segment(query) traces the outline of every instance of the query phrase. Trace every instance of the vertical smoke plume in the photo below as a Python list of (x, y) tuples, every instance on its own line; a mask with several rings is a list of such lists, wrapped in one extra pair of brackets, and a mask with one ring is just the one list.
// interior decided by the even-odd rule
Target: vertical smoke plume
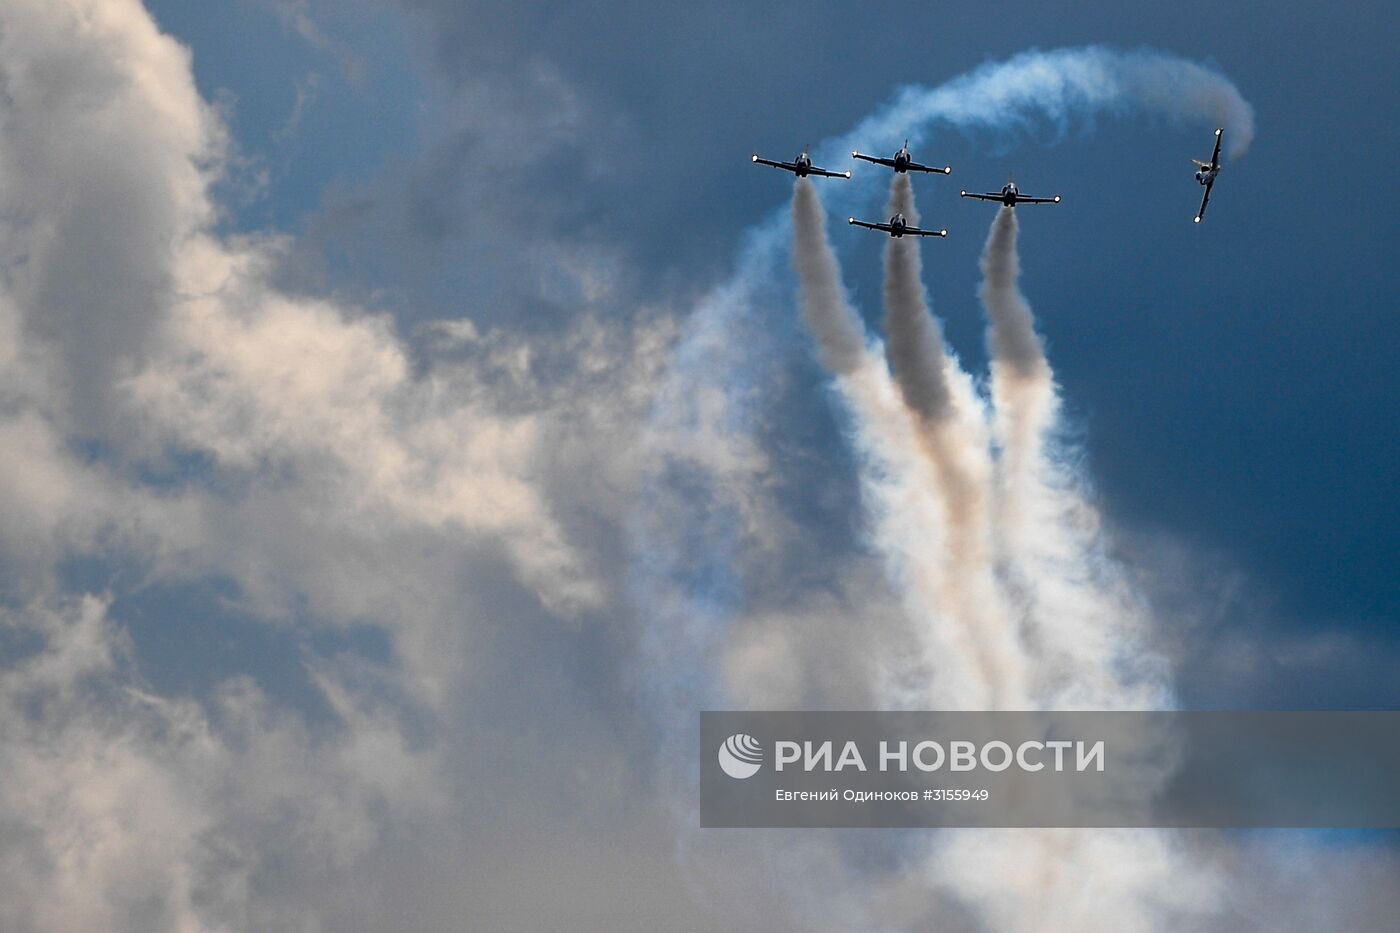
[(862, 481), (874, 515), (874, 537), (892, 576), (901, 581), (906, 608), (919, 623), (920, 642), (940, 682), (922, 696), (923, 704), (947, 705), (955, 697), (984, 706), (999, 702), (997, 666), (979, 632), (971, 628), (946, 625), (949, 579), (943, 562), (927, 559), (945, 546), (939, 539), (945, 510), (933, 490), (938, 487), (920, 450), (921, 441), (915, 421), (901, 403), (885, 362), (867, 344), (863, 323), (847, 299), (837, 259), (826, 236), (826, 216), (812, 182), (799, 178), (795, 185), (793, 205), (794, 253), (803, 316), (818, 345), (822, 361), (836, 379), (838, 390), (853, 415), (856, 442), (863, 459)]
[(1043, 344), (1034, 327), (1034, 319), (1028, 303), (1019, 290), (1019, 259), (1017, 253), (1018, 226), (1014, 208), (998, 208), (981, 261), (984, 278), (980, 293), (989, 317), (988, 340), (994, 367), (1008, 367), (1015, 376), (1027, 380), (1044, 379), (1049, 375)]
[(1013, 530), (1021, 526), (1030, 474), (1038, 467), (1044, 434), (1055, 414), (1055, 395), (1052, 375), (1029, 305), (1019, 287), (1020, 270), (1017, 249), (1018, 225), (1014, 208), (1001, 207), (996, 213), (980, 263), (984, 278), (979, 293), (988, 317), (987, 338), (991, 362), (991, 388), (996, 417), (995, 428), (1002, 453), (1003, 511)]
[(1133, 704), (1169, 705), (1170, 691), (1159, 667), (1134, 659), (1146, 619), (1121, 567), (1107, 555), (1097, 514), (1071, 453), (1053, 450), (1059, 405), (1057, 388), (1030, 305), (1019, 286), (1018, 226), (1014, 209), (1000, 208), (993, 222), (980, 263), (984, 277), (979, 293), (987, 315), (994, 431), (999, 450), (996, 531), (1008, 589), (1015, 593), (1035, 655), (1037, 679), (1031, 689), (1040, 702), (1070, 708), (1132, 708)]
[[(1025, 704), (1024, 665), (1018, 634), (995, 584), (990, 540), (988, 475), (990, 463), (981, 428), (982, 412), (967, 378), (945, 347), (941, 327), (930, 311), (923, 283), (918, 239), (891, 237), (886, 245), (884, 295), (886, 310), (887, 358), (904, 402), (918, 424), (921, 446), (931, 465), (947, 527), (943, 558), (946, 565), (940, 597), (952, 623), (966, 629), (979, 650), (979, 663), (991, 707), (1016, 709)], [(908, 174), (897, 173), (892, 184), (889, 211), (902, 214), (912, 226), (919, 222)]]
[(802, 310), (808, 325), (819, 344), (824, 364), (836, 376), (850, 375), (860, 366), (866, 353), (863, 325), (847, 301), (836, 261), (825, 232), (825, 215), (814, 187), (808, 178), (798, 178), (795, 184), (792, 208), (795, 243), (793, 257), (798, 276)]
[[(952, 402), (947, 361), (941, 326), (930, 314), (921, 275), (921, 262), (918, 239), (911, 237), (890, 237), (885, 248), (884, 271), (885, 331), (889, 338), (886, 354), (906, 404), (926, 423), (937, 424), (949, 416)], [(909, 225), (918, 226), (919, 220), (909, 175), (896, 172), (892, 185), (889, 211), (903, 214)]]

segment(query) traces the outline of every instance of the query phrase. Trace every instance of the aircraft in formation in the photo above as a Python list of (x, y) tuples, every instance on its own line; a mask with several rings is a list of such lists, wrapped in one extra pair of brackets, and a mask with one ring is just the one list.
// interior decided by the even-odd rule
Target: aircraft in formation
[(1014, 208), (1017, 204), (1028, 203), (1059, 203), (1062, 198), (1058, 195), (1049, 198), (1039, 197), (1033, 197), (1022, 195), (1014, 182), (1009, 180), (999, 193), (971, 193), (965, 190), (960, 192), (960, 197), (1001, 202), (1005, 207)]
[[(914, 161), (906, 139), (904, 145), (889, 159), (852, 151), (853, 158), (889, 168), (898, 173), (917, 172), (951, 174), (951, 166), (929, 166)], [(1220, 154), (1224, 129), (1216, 128), (1215, 133), (1215, 146), (1209, 163), (1191, 159), (1197, 167), (1195, 178), (1205, 189), (1200, 207), (1193, 221), (1201, 223), (1216, 179), (1221, 171)], [(960, 190), (960, 197), (997, 202), (1008, 208), (1014, 208), (1020, 204), (1061, 203), (1061, 196), (1035, 197), (1022, 195), (1012, 179), (998, 192), (979, 193)], [(814, 166), (806, 148), (791, 162), (771, 161), (753, 153), (752, 162), (791, 172), (799, 177), (816, 176), (850, 179), (851, 171), (837, 172)], [(897, 214), (886, 223), (874, 223), (848, 218), (849, 224), (889, 233), (892, 237), (911, 236), (947, 236), (947, 229), (935, 231), (910, 227), (901, 214)]]
[(908, 147), (908, 139), (904, 144), (895, 154), (892, 159), (885, 159), (870, 155), (863, 154), (857, 151), (852, 152), (853, 158), (884, 166), (892, 169), (897, 173), (905, 173), (909, 171), (915, 171), (931, 173), (951, 174), (951, 166), (935, 167), (920, 164), (913, 160)]
[(947, 237), (947, 229), (935, 230), (926, 230), (908, 225), (902, 213), (895, 213), (887, 223), (875, 223), (859, 220), (853, 217), (848, 219), (849, 224), (872, 230), (886, 232), (892, 237), (898, 238), (905, 236), (924, 236)]
[(1198, 167), (1194, 177), (1205, 189), (1200, 207), (1194, 219), (1194, 223), (1200, 223), (1205, 213), (1214, 183), (1221, 169), (1219, 158), (1223, 134), (1223, 129), (1217, 128), (1215, 132), (1215, 143), (1214, 150), (1209, 163), (1202, 162), (1194, 159), (1190, 160)]
[(762, 158), (756, 153), (752, 155), (752, 162), (791, 172), (800, 177), (806, 177), (812, 175), (827, 177), (836, 177), (849, 179), (851, 175), (850, 171), (842, 172), (833, 172), (813, 165), (806, 148), (791, 162), (774, 161)]

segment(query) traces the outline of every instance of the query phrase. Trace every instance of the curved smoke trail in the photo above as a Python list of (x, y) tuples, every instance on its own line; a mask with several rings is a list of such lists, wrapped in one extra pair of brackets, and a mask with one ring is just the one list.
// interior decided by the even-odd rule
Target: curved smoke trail
[(891, 143), (907, 135), (917, 145), (928, 126), (943, 123), (966, 129), (1024, 133), (1035, 128), (1038, 119), (1050, 122), (1058, 132), (1065, 132), (1072, 117), (1092, 119), (1098, 113), (1121, 115), (1134, 111), (1158, 115), (1173, 121), (1199, 120), (1226, 128), (1227, 150), (1232, 157), (1242, 156), (1251, 145), (1255, 132), (1253, 110), (1230, 80), (1207, 66), (1156, 50), (1121, 51), (1101, 46), (1023, 52), (1003, 62), (990, 63), (934, 88), (911, 86), (902, 90), (893, 103), (865, 120), (830, 151), (843, 153), (862, 140)]

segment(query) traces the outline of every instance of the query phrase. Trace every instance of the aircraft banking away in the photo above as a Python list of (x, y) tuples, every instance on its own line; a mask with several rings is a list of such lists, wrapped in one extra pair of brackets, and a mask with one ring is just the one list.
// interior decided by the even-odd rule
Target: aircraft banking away
[(868, 229), (886, 232), (892, 237), (915, 236), (923, 236), (946, 237), (948, 230), (925, 230), (907, 225), (903, 213), (897, 213), (886, 223), (874, 223), (858, 220), (852, 217), (847, 220), (849, 224), (854, 225)]
[(857, 151), (852, 152), (852, 158), (866, 161), (893, 169), (897, 173), (904, 173), (908, 171), (917, 171), (931, 173), (951, 174), (951, 166), (937, 167), (927, 166), (914, 162), (908, 148), (908, 141), (906, 140), (903, 147), (896, 152), (891, 160), (863, 154)]
[(1191, 160), (1198, 168), (1195, 174), (1195, 178), (1205, 189), (1202, 201), (1194, 222), (1200, 223), (1204, 215), (1209, 198), (1215, 181), (1221, 169), (1219, 158), (1223, 133), (1223, 129), (1218, 128), (1215, 132), (1216, 139), (1213, 153), (1209, 163), (1193, 159)]
[(851, 178), (851, 172), (834, 172), (814, 166), (805, 148), (803, 152), (791, 162), (783, 162), (764, 159), (756, 154), (752, 155), (752, 162), (792, 172), (799, 177), (814, 175), (826, 177)]
[(1009, 181), (999, 193), (970, 193), (964, 190), (960, 192), (961, 197), (1000, 202), (1008, 208), (1014, 208), (1017, 204), (1032, 203), (1059, 203), (1062, 198), (1058, 195), (1048, 198), (1031, 197), (1022, 195), (1013, 181)]

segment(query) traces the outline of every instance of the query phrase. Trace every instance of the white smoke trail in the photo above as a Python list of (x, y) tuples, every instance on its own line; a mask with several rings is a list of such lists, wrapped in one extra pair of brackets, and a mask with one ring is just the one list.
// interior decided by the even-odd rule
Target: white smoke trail
[[(1091, 119), (1098, 113), (1121, 115), (1136, 110), (1177, 121), (1198, 120), (1225, 128), (1227, 151), (1233, 158), (1245, 154), (1255, 134), (1253, 110), (1227, 78), (1207, 66), (1154, 50), (1121, 51), (1099, 46), (1023, 52), (1003, 62), (990, 63), (932, 89), (913, 85), (902, 90), (892, 105), (870, 117), (838, 143), (844, 152), (863, 139), (890, 143), (937, 122), (965, 128), (1024, 132), (1034, 127), (1037, 116), (1064, 130), (1072, 117)], [(911, 142), (918, 143), (921, 138), (909, 135)]]
[(863, 324), (847, 300), (836, 260), (826, 234), (826, 217), (812, 182), (804, 177), (795, 181), (792, 211), (794, 238), (793, 262), (798, 274), (800, 302), (807, 324), (815, 337), (825, 366), (837, 377), (850, 376), (868, 356)]
[(991, 388), (996, 415), (995, 426), (1002, 452), (1001, 469), (1003, 484), (1002, 520), (1015, 530), (1026, 527), (1023, 500), (1040, 462), (1043, 438), (1056, 413), (1056, 399), (1052, 377), (1041, 339), (1035, 329), (1031, 309), (1018, 287), (1019, 261), (1016, 249), (1018, 228), (1015, 210), (1003, 207), (997, 211), (981, 261), (984, 279), (979, 293), (988, 316), (987, 339), (990, 354)]
[[(918, 239), (891, 237), (886, 245), (884, 297), (886, 309), (887, 357), (905, 404), (917, 421), (923, 450), (931, 463), (947, 529), (940, 605), (946, 607), (952, 624), (966, 628), (980, 649), (982, 671), (993, 708), (1018, 709), (1027, 704), (1025, 662), (1016, 625), (995, 581), (990, 519), (990, 460), (985, 441), (982, 408), (961, 368), (945, 347), (941, 327), (931, 313), (922, 281)], [(889, 208), (915, 226), (919, 219), (908, 174), (895, 174)]]
[(992, 704), (1003, 700), (998, 688), (1004, 676), (983, 632), (947, 624), (949, 577), (944, 563), (926, 557), (941, 552), (944, 507), (934, 491), (939, 487), (921, 454), (919, 431), (899, 397), (883, 358), (868, 345), (863, 325), (846, 296), (837, 261), (826, 234), (826, 217), (812, 182), (798, 178), (793, 199), (794, 258), (803, 315), (818, 344), (819, 351), (853, 417), (854, 441), (862, 457), (862, 482), (875, 540), (917, 626), (930, 667), (937, 674), (937, 684), (930, 684), (914, 705), (969, 703)]
[(1098, 516), (1071, 457), (1051, 450), (1060, 406), (1057, 389), (1030, 306), (1019, 287), (1018, 226), (1014, 209), (1001, 208), (993, 221), (981, 262), (984, 278), (980, 293), (987, 316), (995, 438), (1000, 449), (997, 532), (1005, 556), (1004, 569), (1021, 598), (1039, 674), (1033, 692), (1044, 703), (1062, 708), (1139, 708), (1168, 704), (1172, 695), (1162, 669), (1140, 652), (1145, 609), (1133, 593), (1123, 569), (1105, 555)]
[[(906, 404), (925, 422), (937, 424), (951, 413), (952, 401), (945, 346), (941, 326), (930, 314), (922, 279), (922, 266), (918, 239), (911, 237), (890, 237), (885, 247), (884, 268), (885, 331), (889, 338), (885, 352)], [(917, 226), (920, 221), (908, 173), (896, 173), (893, 180), (888, 212), (902, 214), (911, 226)]]

